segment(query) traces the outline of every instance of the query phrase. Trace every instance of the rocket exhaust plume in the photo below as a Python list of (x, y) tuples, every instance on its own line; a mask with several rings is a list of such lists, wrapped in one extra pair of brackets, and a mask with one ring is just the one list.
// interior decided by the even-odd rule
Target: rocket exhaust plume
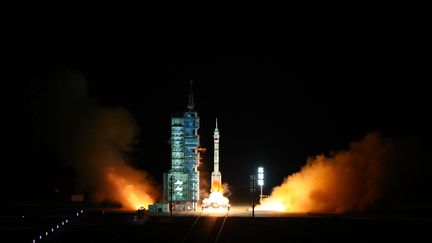
[(78, 193), (88, 192), (90, 200), (96, 203), (109, 202), (119, 204), (126, 209), (136, 209), (142, 206), (147, 208), (158, 196), (156, 186), (145, 171), (135, 169), (128, 158), (139, 131), (134, 118), (127, 110), (118, 107), (110, 108), (100, 106), (95, 104), (87, 97), (87, 85), (82, 75), (66, 70), (51, 81), (53, 94), (60, 94), (60, 100), (49, 99), (50, 103), (64, 103), (55, 108), (64, 119), (50, 119), (61, 135), (59, 144), (61, 159), (66, 162), (77, 172)]
[(262, 200), (256, 210), (270, 210), (290, 212), (317, 212), (340, 213), (358, 211), (364, 210), (371, 206), (382, 198), (385, 191), (391, 180), (391, 176), (389, 172), (392, 168), (395, 157), (396, 151), (394, 143), (384, 139), (377, 133), (368, 133), (361, 141), (352, 143), (347, 151), (339, 151), (330, 156), (319, 155), (319, 156), (308, 158), (307, 163), (300, 171), (285, 178), (283, 183), (279, 186), (275, 187), (269, 197)]

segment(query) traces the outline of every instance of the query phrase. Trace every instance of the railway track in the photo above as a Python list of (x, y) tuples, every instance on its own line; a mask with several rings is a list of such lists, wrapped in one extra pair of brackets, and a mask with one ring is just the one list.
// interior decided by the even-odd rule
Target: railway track
[(202, 213), (199, 215), (191, 226), (188, 231), (184, 237), (182, 242), (218, 242), (220, 239), (228, 216), (228, 212), (223, 216), (219, 217), (215, 216), (203, 216)]

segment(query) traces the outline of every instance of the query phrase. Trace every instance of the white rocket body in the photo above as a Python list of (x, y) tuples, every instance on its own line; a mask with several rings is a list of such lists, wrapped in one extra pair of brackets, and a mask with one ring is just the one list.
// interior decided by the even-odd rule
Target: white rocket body
[(216, 126), (213, 137), (214, 139), (214, 167), (213, 171), (211, 175), (211, 192), (216, 191), (222, 191), (222, 185), (221, 174), (219, 170), (219, 139), (220, 137), (217, 125), (217, 118), (216, 121)]

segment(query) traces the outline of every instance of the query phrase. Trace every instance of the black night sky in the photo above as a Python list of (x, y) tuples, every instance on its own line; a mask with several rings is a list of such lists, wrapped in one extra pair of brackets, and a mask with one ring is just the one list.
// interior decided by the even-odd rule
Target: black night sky
[(100, 48), (96, 51), (91, 47), (81, 48), (76, 52), (65, 45), (43, 56), (39, 52), (17, 64), (14, 69), (25, 86), (25, 100), (22, 145), (23, 161), (10, 165), (9, 171), (23, 179), (15, 182), (9, 192), (18, 200), (29, 200), (26, 195), (46, 195), (54, 188), (63, 186), (67, 190), (73, 187), (73, 172), (61, 163), (52, 145), (40, 137), (35, 120), (39, 119), (37, 97), (41, 92), (42, 83), (54, 74), (66, 68), (85, 76), (89, 96), (94, 102), (107, 107), (123, 107), (133, 114), (141, 131), (131, 160), (135, 167), (148, 171), (158, 184), (162, 186), (162, 174), (170, 168), (170, 115), (186, 110), (189, 80), (194, 80), (194, 97), (197, 111), (201, 120), (200, 134), (202, 146), (207, 148), (204, 159), (207, 169), (212, 161), (212, 138), (215, 118), (218, 118), (221, 136), (221, 169), (224, 181), (228, 182), (232, 191), (232, 201), (248, 201), (248, 176), (260, 164), (264, 165), (267, 178), (265, 192), (269, 194), (271, 188), (281, 183), (286, 176), (298, 171), (306, 163), (306, 157), (348, 148), (350, 142), (360, 140), (369, 132), (378, 131), (386, 138), (412, 141), (417, 152), (413, 162), (415, 169), (410, 175), (413, 179), (413, 196), (427, 189), (426, 171), (432, 167), (425, 151), (430, 125), (429, 92), (425, 85), (428, 80), (424, 74), (426, 64), (418, 58), (418, 51), (387, 40), (341, 40), (316, 43), (312, 41), (288, 48), (261, 52), (252, 52), (245, 55), (233, 53), (218, 55), (211, 53), (186, 52), (181, 54), (149, 52), (132, 48), (111, 46), (111, 50)]

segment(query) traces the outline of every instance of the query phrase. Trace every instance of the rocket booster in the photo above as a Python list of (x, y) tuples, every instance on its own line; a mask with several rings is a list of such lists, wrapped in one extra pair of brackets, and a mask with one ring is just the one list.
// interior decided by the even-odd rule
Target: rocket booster
[(220, 137), (217, 125), (217, 118), (216, 120), (216, 126), (213, 137), (214, 137), (214, 172), (219, 172), (219, 139)]
[(217, 125), (217, 118), (216, 121), (216, 128), (215, 128), (213, 137), (214, 139), (214, 169), (211, 175), (211, 192), (217, 191), (221, 192), (222, 190), (222, 186), (221, 174), (219, 170), (219, 137), (220, 139), (219, 131)]

